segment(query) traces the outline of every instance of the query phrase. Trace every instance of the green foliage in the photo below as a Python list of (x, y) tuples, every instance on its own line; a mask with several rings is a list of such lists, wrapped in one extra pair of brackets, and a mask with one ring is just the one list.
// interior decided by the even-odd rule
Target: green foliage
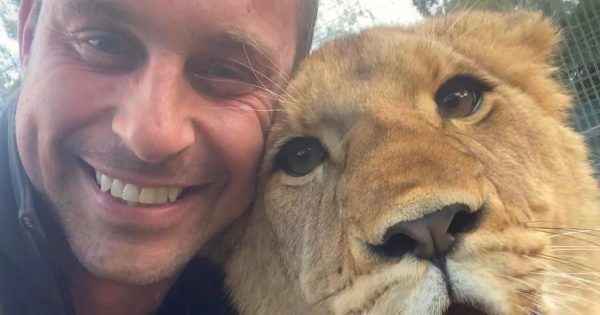
[(0, 0), (0, 22), (1, 26), (4, 30), (8, 37), (12, 39), (16, 39), (18, 30), (17, 17), (17, 9), (19, 5), (20, 1), (18, 0)]
[(573, 7), (577, 4), (575, 0), (412, 0), (413, 3), (421, 13), (427, 16), (432, 15), (442, 15), (457, 11), (476, 9), (480, 9), (498, 11), (523, 10), (523, 9), (541, 11), (548, 15), (560, 20), (571, 11)]
[[(8, 94), (17, 88), (20, 84), (20, 68), (16, 54), (7, 47), (0, 45), (0, 98)], [(0, 37), (3, 32), (9, 40), (16, 41), (18, 32), (17, 11), (20, 1), (18, 0), (0, 0)]]
[(7, 95), (18, 87), (20, 83), (19, 76), (19, 66), (16, 58), (9, 50), (4, 47), (0, 46), (0, 97)]

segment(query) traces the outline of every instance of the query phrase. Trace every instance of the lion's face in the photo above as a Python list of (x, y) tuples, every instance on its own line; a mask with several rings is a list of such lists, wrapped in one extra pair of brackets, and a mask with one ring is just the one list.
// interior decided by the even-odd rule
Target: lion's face
[[(600, 242), (597, 235), (568, 228), (598, 227), (595, 184), (588, 167), (582, 139), (567, 126), (565, 113), (570, 101), (552, 78), (551, 54), (557, 40), (555, 29), (537, 14), (496, 15), (473, 13), (428, 22), (410, 29), (387, 28), (377, 29), (329, 43), (305, 62), (289, 88), (269, 138), (262, 172), (263, 182), (256, 209), (269, 223), (286, 279), (311, 309), (340, 314), (565, 314), (593, 310), (593, 296), (576, 290), (594, 285), (575, 273), (596, 274), (600, 260), (589, 251), (572, 252), (559, 250), (591, 245), (584, 240)], [(572, 231), (575, 238), (560, 236)]]

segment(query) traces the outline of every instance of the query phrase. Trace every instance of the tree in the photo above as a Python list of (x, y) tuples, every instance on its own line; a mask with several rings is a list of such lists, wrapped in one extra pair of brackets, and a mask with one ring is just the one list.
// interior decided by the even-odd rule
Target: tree
[(314, 47), (318, 47), (324, 41), (349, 33), (358, 31), (363, 27), (372, 24), (375, 20), (373, 13), (362, 5), (362, 1), (358, 0), (321, 0), (320, 3), (314, 37)]
[(4, 45), (0, 45), (0, 98), (7, 95), (18, 87), (20, 83), (20, 69), (16, 52), (7, 45), (12, 41), (13, 43), (16, 41), (18, 29), (17, 18), (17, 9), (19, 4), (19, 0), (0, 0), (0, 38), (5, 37)]
[(411, 24), (422, 19), (422, 14), (414, 7), (410, 1), (404, 0), (320, 0), (318, 16), (315, 31), (313, 47), (317, 47), (324, 41), (349, 33), (354, 33), (371, 26), (378, 25), (400, 25)]
[(417, 7), (422, 14), (426, 16), (437, 15), (441, 15), (460, 10), (483, 9), (497, 11), (522, 10), (522, 9), (543, 11), (546, 15), (557, 18), (559, 20), (569, 13), (577, 3), (575, 0), (412, 0), (413, 4)]

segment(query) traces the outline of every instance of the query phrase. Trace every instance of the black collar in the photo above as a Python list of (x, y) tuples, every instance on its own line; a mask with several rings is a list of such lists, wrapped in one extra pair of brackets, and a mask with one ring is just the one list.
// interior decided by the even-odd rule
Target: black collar
[(23, 281), (29, 281), (32, 289), (57, 310), (64, 310), (63, 314), (74, 314), (70, 299), (63, 278), (59, 276), (59, 271), (53, 262), (53, 253), (49, 249), (44, 228), (40, 221), (36, 208), (36, 194), (26, 174), (18, 154), (15, 133), (15, 117), (18, 95), (14, 95), (0, 111), (0, 187), (0, 241), (0, 254), (6, 260), (12, 263), (15, 269), (24, 275)]

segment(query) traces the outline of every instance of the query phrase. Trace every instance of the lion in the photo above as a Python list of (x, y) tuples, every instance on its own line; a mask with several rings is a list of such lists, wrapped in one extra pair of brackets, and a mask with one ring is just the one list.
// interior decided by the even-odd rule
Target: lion
[(378, 27), (331, 41), (304, 61), (283, 95), (266, 144), (257, 197), (253, 209), (232, 227), (224, 243), (233, 244), (225, 263), (226, 283), (235, 306), (241, 314), (274, 314), (529, 315), (600, 314), (600, 211), (597, 188), (583, 138), (569, 125), (570, 96), (556, 77), (554, 59), (560, 37), (558, 28), (537, 12), (494, 13), (473, 11), (427, 20), (417, 25), (402, 27)]

